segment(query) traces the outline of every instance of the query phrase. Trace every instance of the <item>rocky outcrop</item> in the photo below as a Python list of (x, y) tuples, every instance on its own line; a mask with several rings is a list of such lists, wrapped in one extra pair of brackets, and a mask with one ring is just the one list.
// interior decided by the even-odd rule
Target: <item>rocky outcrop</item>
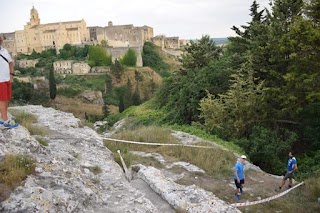
[(241, 212), (233, 207), (228, 205), (223, 201), (214, 195), (210, 192), (204, 190), (194, 185), (188, 186), (179, 185), (172, 181), (167, 179), (160, 170), (153, 167), (148, 167), (141, 165), (136, 165), (133, 169), (137, 171), (139, 177), (149, 184), (152, 189), (159, 194), (169, 203), (176, 209), (184, 209), (190, 212), (216, 212), (218, 213), (223, 212), (228, 213)]
[[(47, 128), (48, 132), (46, 138), (48, 141), (48, 147), (41, 146), (34, 137), (29, 134), (28, 130), (21, 126), (16, 129), (0, 131), (0, 157), (7, 153), (24, 154), (28, 154), (34, 156), (37, 162), (37, 174), (29, 176), (20, 187), (19, 187), (11, 194), (10, 198), (2, 202), (0, 206), (0, 212), (157, 212), (155, 206), (139, 191), (132, 187), (126, 180), (120, 167), (113, 159), (112, 153), (103, 146), (103, 142), (101, 138), (96, 132), (89, 128), (80, 126), (80, 121), (71, 114), (41, 107), (42, 106), (25, 106), (23, 107), (14, 107), (15, 110), (19, 110), (36, 115), (40, 126)], [(98, 175), (90, 171), (92, 167), (98, 167), (102, 170)]]
[[(40, 106), (20, 106), (11, 109), (35, 115), (37, 119), (37, 125), (46, 129), (46, 135), (41, 137), (48, 141), (48, 146), (43, 146), (22, 126), (16, 129), (0, 130), (0, 159), (9, 153), (32, 155), (36, 161), (36, 173), (30, 176), (17, 188), (11, 194), (9, 198), (0, 203), (0, 212), (102, 212), (164, 212), (172, 212), (172, 208), (186, 210), (190, 212), (240, 212), (235, 208), (229, 205), (211, 193), (193, 185), (185, 186), (177, 184), (171, 179), (163, 175), (161, 171), (155, 168), (141, 165), (135, 166), (135, 179), (130, 182), (126, 180), (122, 169), (114, 160), (111, 151), (104, 147), (102, 139), (95, 131), (87, 127), (82, 127), (79, 120), (71, 114)], [(180, 163), (185, 169), (195, 169), (187, 163)], [(148, 191), (141, 188), (143, 185), (141, 181), (152, 188)], [(100, 172), (94, 172), (94, 168), (99, 168)], [(121, 127), (121, 121), (115, 128)], [(159, 198), (153, 195), (157, 193)]]

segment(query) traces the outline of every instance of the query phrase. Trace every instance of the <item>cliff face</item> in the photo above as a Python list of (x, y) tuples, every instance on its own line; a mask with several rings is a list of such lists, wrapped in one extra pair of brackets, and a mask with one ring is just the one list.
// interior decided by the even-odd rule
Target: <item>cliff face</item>
[[(38, 116), (38, 125), (45, 127), (49, 130), (46, 137), (50, 146), (46, 147), (41, 146), (36, 140), (23, 126), (16, 129), (6, 130), (0, 131), (0, 159), (7, 153), (22, 154), (27, 154), (35, 157), (37, 166), (37, 173), (28, 177), (21, 186), (16, 189), (7, 200), (3, 201), (0, 206), (0, 212), (157, 212), (155, 206), (146, 198), (144, 194), (132, 187), (126, 180), (120, 167), (113, 159), (111, 152), (103, 146), (102, 138), (93, 130), (87, 127), (80, 127), (80, 121), (71, 114), (39, 106), (25, 106), (21, 107), (14, 107), (15, 110), (23, 111)], [(101, 172), (95, 175), (90, 168), (100, 168)]]

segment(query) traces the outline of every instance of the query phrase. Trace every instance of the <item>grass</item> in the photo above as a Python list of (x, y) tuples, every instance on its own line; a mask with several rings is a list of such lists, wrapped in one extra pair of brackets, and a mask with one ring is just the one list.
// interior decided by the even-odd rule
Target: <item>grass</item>
[(48, 131), (47, 128), (39, 126), (36, 124), (35, 124), (37, 121), (37, 117), (32, 114), (15, 110), (10, 111), (13, 115), (15, 119), (15, 121), (19, 123), (26, 128), (27, 128), (31, 135), (39, 135), (43, 136), (47, 134)]
[[(118, 120), (125, 118), (130, 120), (130, 126), (142, 126), (155, 125), (160, 126), (164, 128), (173, 130), (178, 131), (182, 131), (199, 137), (205, 140), (212, 141), (236, 153), (245, 154), (245, 152), (237, 145), (231, 142), (224, 141), (216, 136), (209, 133), (202, 128), (200, 124), (194, 123), (191, 125), (167, 125), (163, 123), (163, 119), (165, 116), (164, 110), (154, 109), (156, 104), (154, 98), (148, 101), (137, 107), (133, 106), (127, 109), (122, 113), (114, 116)], [(116, 122), (111, 122), (112, 124)]]
[(11, 190), (20, 185), (23, 180), (29, 175), (34, 173), (35, 167), (35, 161), (32, 157), (25, 155), (18, 155), (8, 154), (10, 155), (6, 155), (2, 161), (0, 161), (0, 197), (2, 200), (6, 199), (9, 195)]
[[(120, 160), (118, 158), (117, 150), (120, 150), (128, 168), (133, 162), (138, 161), (140, 162), (138, 158), (129, 152), (130, 151), (157, 152), (170, 159), (189, 162), (205, 170), (208, 174), (217, 176), (218, 175), (229, 174), (234, 162), (234, 156), (232, 152), (227, 151), (216, 148), (212, 149), (193, 148), (177, 146), (152, 146), (132, 144), (122, 143), (109, 141), (105, 141), (104, 144), (114, 153), (115, 159), (119, 164)], [(131, 130), (125, 130), (114, 135), (115, 138), (126, 140), (154, 143), (178, 143), (177, 139), (171, 135), (171, 130), (153, 126), (149, 126)], [(207, 143), (197, 144), (198, 145), (208, 145)]]
[(102, 172), (101, 168), (97, 165), (94, 166), (90, 167), (89, 166), (89, 170), (96, 175)]
[(47, 147), (48, 145), (48, 141), (45, 139), (41, 137), (35, 137), (36, 139), (39, 143), (40, 144), (43, 146)]

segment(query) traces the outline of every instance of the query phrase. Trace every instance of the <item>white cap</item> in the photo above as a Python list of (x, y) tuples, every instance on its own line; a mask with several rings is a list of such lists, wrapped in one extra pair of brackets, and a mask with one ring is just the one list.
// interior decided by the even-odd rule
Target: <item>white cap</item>
[(244, 159), (248, 158), (244, 155), (241, 155), (242, 160), (243, 159)]

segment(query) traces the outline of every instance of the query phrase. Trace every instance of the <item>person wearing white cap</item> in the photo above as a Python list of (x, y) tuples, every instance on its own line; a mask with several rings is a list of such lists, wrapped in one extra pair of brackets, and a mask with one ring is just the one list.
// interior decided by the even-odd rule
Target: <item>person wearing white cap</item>
[(236, 199), (240, 200), (240, 195), (242, 192), (243, 185), (245, 182), (244, 166), (245, 160), (246, 162), (246, 157), (245, 155), (241, 155), (239, 159), (235, 165), (234, 168), (234, 180), (236, 187), (236, 191), (235, 195)]

